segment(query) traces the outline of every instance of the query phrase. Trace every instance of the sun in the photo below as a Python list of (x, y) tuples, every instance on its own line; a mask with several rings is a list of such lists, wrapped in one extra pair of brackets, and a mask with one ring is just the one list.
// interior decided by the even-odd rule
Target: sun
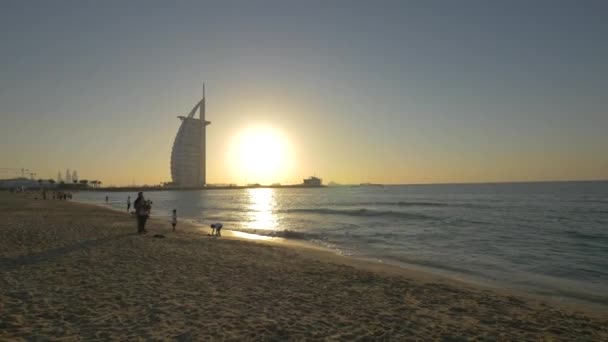
[(278, 130), (268, 127), (253, 127), (244, 130), (235, 136), (231, 144), (229, 156), (229, 163), (234, 177), (243, 182), (252, 183), (269, 184), (282, 181), (287, 174), (292, 165), (293, 155), (288, 138)]

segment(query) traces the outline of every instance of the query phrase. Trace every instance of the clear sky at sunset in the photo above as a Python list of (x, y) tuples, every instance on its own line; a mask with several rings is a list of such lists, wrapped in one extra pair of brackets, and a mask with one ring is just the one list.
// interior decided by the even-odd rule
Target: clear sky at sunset
[(399, 183), (466, 182), (587, 179), (608, 179), (608, 1), (244, 1), (0, 1), (0, 167), (24, 167), (34, 170), (41, 178), (55, 178), (58, 170), (77, 169), (81, 178), (102, 180), (104, 184), (157, 183), (170, 180), (169, 160), (174, 137), (180, 123), (176, 115), (186, 115), (200, 97), (204, 80), (207, 93), (208, 182), (215, 183), (268, 181), (235, 169), (230, 148), (236, 136), (252, 127), (264, 127), (280, 133), (289, 145), (290, 162), (273, 181), (296, 182), (315, 173), (326, 181)]

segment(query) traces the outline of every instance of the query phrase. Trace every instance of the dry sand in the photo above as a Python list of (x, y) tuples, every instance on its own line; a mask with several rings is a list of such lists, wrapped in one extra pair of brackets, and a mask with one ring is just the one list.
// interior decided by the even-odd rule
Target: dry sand
[[(123, 213), (87, 205), (67, 202), (34, 200), (26, 196), (0, 192), (0, 340), (182, 340), (284, 341), (295, 340), (358, 340), (523, 341), (608, 341), (608, 320), (606, 315), (585, 313), (556, 307), (530, 299), (458, 284), (431, 276), (420, 276), (407, 272), (385, 272), (382, 268), (356, 267), (357, 262), (300, 249), (224, 238), (218, 239), (188, 232), (170, 233), (167, 223), (152, 220), (148, 236), (136, 236), (134, 219)], [(165, 239), (151, 237), (160, 232), (166, 235)]]

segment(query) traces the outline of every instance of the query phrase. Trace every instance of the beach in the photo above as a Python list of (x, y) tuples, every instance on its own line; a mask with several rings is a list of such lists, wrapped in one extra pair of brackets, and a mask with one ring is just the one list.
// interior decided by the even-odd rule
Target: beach
[[(478, 287), (427, 274), (363, 262), (285, 242), (250, 241), (229, 236), (214, 238), (196, 232), (195, 227), (178, 226), (178, 232), (172, 234), (169, 222), (156, 219), (149, 220), (149, 232), (146, 236), (136, 235), (135, 219), (128, 214), (92, 205), (64, 201), (34, 200), (33, 195), (0, 193), (0, 340), (233, 340), (287, 341), (292, 340), (377, 340), (396, 341), (419, 340), (464, 341), (472, 340), (591, 341), (608, 340), (608, 314), (599, 312), (588, 312), (581, 308), (560, 307), (520, 295)], [(153, 234), (163, 234), (165, 238), (154, 238)]]
[[(322, 247), (335, 253), (421, 271), (493, 288), (507, 289), (561, 304), (571, 304), (608, 311), (608, 262), (605, 257), (608, 246), (608, 213), (605, 209), (608, 198), (608, 182), (535, 182), (537, 183), (400, 185), (390, 186), (332, 187), (313, 189), (259, 189), (146, 191), (146, 198), (154, 202), (153, 217), (169, 220), (175, 208), (180, 220), (208, 227), (212, 222), (222, 222), (230, 231), (285, 238), (282, 242), (299, 241)], [(135, 193), (97, 191), (80, 191), (74, 195), (74, 200), (124, 211), (128, 195), (134, 197)]]

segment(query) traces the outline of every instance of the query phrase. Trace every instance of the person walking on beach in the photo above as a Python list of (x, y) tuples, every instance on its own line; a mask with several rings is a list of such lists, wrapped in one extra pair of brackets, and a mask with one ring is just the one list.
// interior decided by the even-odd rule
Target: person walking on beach
[(172, 214), (172, 226), (174, 233), (176, 229), (177, 220), (177, 216), (176, 209), (173, 209)]
[(139, 192), (137, 198), (134, 203), (134, 208), (136, 212), (137, 220), (137, 229), (138, 234), (146, 233), (145, 226), (148, 216), (148, 211), (146, 207), (146, 202), (143, 195), (143, 192)]
[(105, 197), (105, 201), (107, 204), (109, 200), (109, 196), (106, 195)]
[(131, 205), (131, 198), (132, 197), (128, 196), (127, 203), (127, 213), (129, 212)]

